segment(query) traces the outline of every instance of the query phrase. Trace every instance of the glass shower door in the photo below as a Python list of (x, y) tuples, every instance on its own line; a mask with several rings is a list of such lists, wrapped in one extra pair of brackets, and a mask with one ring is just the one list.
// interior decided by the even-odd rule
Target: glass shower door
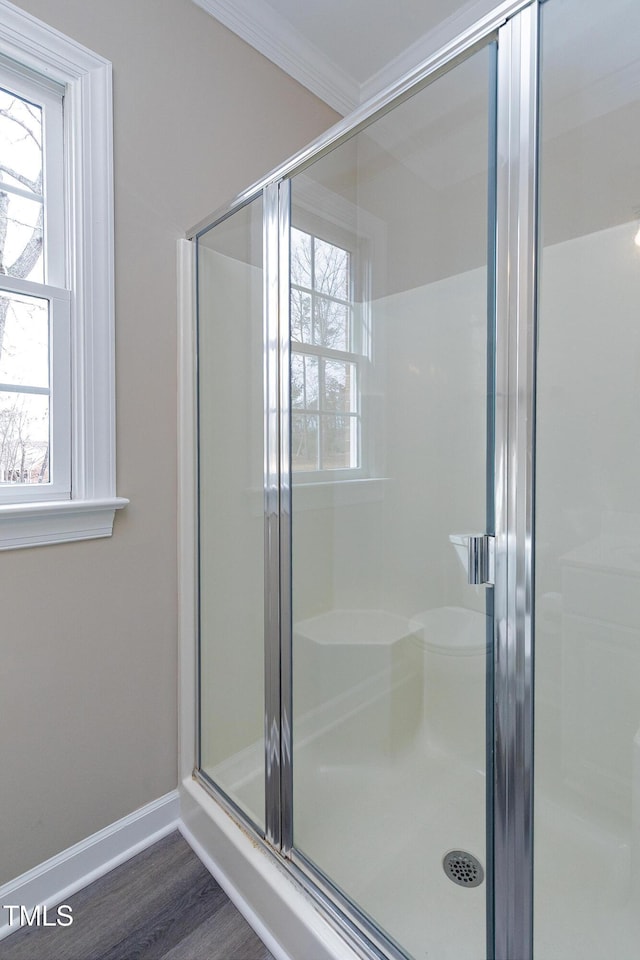
[[(491, 673), (492, 589), (468, 584), (468, 534), (478, 535), (477, 548), (490, 551), (492, 526), (492, 367), (491, 259), (488, 221), (492, 177), (494, 45), (489, 44), (291, 179), (290, 245), (293, 726), (293, 859), (335, 894), (357, 905), (359, 922), (382, 928), (387, 941), (414, 957), (472, 960), (487, 956), (487, 779), (492, 780), (487, 765), (487, 675)], [(489, 563), (478, 563), (478, 578), (490, 579)]]

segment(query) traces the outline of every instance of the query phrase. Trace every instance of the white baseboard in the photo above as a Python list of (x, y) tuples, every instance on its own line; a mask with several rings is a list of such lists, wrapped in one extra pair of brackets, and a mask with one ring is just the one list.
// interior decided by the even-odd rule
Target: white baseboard
[[(146, 805), (0, 887), (0, 904), (20, 904), (32, 909), (35, 905), (57, 906), (79, 890), (137, 854), (174, 830), (178, 829), (180, 812), (179, 793), (175, 790)], [(19, 929), (17, 925), (10, 927), (8, 923), (8, 911), (1, 910), (0, 940)]]
[[(201, 787), (186, 777), (180, 789), (167, 794), (46, 861), (0, 888), (0, 904), (18, 904), (32, 910), (36, 906), (57, 907), (78, 891), (136, 855), (174, 830), (178, 830), (277, 960), (292, 960), (299, 957), (312, 957), (316, 960), (356, 960), (360, 958), (319, 912), (314, 903), (277, 862), (256, 844)], [(0, 940), (19, 929), (19, 925), (9, 926), (9, 910), (0, 910)]]

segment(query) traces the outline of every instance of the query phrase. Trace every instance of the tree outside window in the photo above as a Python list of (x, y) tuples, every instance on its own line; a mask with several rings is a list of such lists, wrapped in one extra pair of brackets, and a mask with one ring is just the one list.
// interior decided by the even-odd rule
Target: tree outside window
[(44, 255), (43, 132), (42, 109), (9, 91), (0, 88), (0, 483), (19, 484), (45, 483), (49, 481), (49, 306), (46, 299), (2, 290), (2, 276), (41, 284), (45, 282)]
[(291, 234), (291, 422), (292, 469), (300, 474), (344, 470), (356, 471), (360, 466), (360, 435), (359, 382), (361, 357), (354, 349), (353, 252), (311, 234), (292, 227)]

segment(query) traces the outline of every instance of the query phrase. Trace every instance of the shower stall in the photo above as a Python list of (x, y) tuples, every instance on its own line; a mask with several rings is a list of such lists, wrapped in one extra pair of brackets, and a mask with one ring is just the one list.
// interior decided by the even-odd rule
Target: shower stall
[[(185, 323), (185, 356), (194, 358), (193, 416), (189, 375), (182, 389), (196, 457), (184, 445), (183, 637), (194, 644), (195, 718), (183, 727), (183, 791), (202, 836), (210, 829), (212, 857), (233, 875), (232, 845), (257, 864), (229, 882), (240, 901), (277, 940), (278, 925), (259, 891), (281, 885), (281, 903), (311, 904), (312, 924), (325, 924), (332, 947), (282, 947), (281, 955), (450, 960), (631, 960), (640, 937), (640, 6), (636, 0), (508, 0), (411, 73), (195, 228), (184, 248), (186, 301), (190, 296), (188, 261), (194, 260), (194, 344)], [(182, 684), (192, 683), (187, 652)]]

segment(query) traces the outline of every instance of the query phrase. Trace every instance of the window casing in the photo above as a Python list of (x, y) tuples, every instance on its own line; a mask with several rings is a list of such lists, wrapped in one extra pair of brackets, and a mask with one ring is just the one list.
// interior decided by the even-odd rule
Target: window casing
[(24, 287), (27, 278), (2, 276), (0, 291), (45, 300), (51, 333), (48, 343), (50, 380), (43, 395), (51, 394), (51, 483), (3, 483), (0, 494), (0, 550), (82, 539), (111, 536), (115, 511), (129, 502), (115, 495), (115, 433), (113, 159), (111, 63), (5, 0), (0, 0), (0, 60), (27, 83), (33, 81), (39, 92), (26, 98), (37, 103), (43, 89), (63, 97), (61, 167), (56, 174), (55, 160), (45, 162), (46, 177), (55, 177), (58, 187), (53, 189), (43, 180), (45, 201), (48, 205), (44, 225), (44, 246), (49, 248), (47, 268), (40, 286)]

